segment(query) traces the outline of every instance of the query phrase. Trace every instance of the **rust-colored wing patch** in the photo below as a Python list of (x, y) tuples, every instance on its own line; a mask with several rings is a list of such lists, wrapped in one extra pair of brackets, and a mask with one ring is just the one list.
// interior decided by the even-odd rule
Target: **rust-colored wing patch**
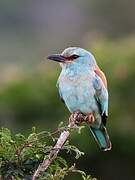
[(104, 72), (103, 74), (103, 70), (102, 72), (101, 70), (97, 65), (95, 71), (95, 72), (101, 79), (105, 87), (107, 88), (107, 82)]

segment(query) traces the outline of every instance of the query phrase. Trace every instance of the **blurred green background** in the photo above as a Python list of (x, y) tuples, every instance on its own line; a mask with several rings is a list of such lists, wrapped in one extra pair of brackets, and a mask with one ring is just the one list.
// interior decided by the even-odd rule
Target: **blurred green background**
[[(110, 152), (102, 153), (97, 147), (87, 127), (83, 129), (81, 136), (75, 133), (69, 138), (75, 145), (85, 152), (85, 156), (80, 159), (77, 163), (77, 167), (84, 170), (100, 180), (135, 180), (135, 174), (134, 170), (135, 154), (135, 104), (134, 106), (135, 93), (135, 23), (134, 19), (135, 15), (135, 1), (129, 0), (104, 0), (100, 1), (96, 0), (68, 0), (70, 1), (62, 0), (51, 1), (49, 0), (25, 0), (21, 1), (15, 0), (0, 0), (0, 126), (11, 128), (14, 133), (19, 132), (27, 134), (30, 132), (32, 126), (36, 126), (40, 130), (54, 130), (61, 121), (67, 122), (69, 113), (62, 102), (60, 101), (57, 89), (55, 85), (60, 72), (60, 68), (57, 63), (47, 61), (45, 57), (53, 53), (59, 53), (65, 48), (71, 46), (79, 46), (92, 52), (96, 58), (98, 63), (105, 73), (108, 79), (110, 99), (109, 110), (109, 118), (107, 127), (113, 144), (113, 148)], [(74, 180), (79, 180), (79, 177), (73, 176)], [(72, 178), (67, 176), (67, 180)]]

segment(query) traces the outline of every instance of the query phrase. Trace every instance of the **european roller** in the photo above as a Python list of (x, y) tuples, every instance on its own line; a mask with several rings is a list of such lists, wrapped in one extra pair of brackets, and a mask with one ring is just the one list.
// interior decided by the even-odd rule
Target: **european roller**
[(59, 90), (60, 97), (67, 107), (71, 113), (73, 113), (79, 110), (83, 114), (88, 116), (92, 121), (89, 126), (92, 134), (100, 148), (104, 151), (111, 150), (111, 143), (106, 128), (106, 123), (108, 115), (108, 98), (107, 81), (105, 76), (97, 64), (95, 59), (93, 55), (88, 51), (78, 47), (70, 47), (66, 49), (60, 54), (57, 54), (49, 56), (48, 59), (56, 61), (60, 63), (62, 70), (57, 82), (57, 86)]

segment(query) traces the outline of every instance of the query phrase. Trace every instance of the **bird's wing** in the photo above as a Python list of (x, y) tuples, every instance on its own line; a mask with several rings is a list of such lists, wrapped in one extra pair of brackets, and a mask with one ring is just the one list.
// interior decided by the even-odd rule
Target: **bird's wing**
[(107, 88), (107, 80), (104, 73), (103, 72), (98, 66), (96, 66), (95, 71), (95, 72), (101, 79), (105, 87)]
[(99, 105), (99, 107), (101, 111), (102, 120), (104, 121), (104, 124), (106, 124), (106, 119), (108, 115), (108, 96), (107, 83), (104, 73), (98, 68), (99, 69), (95, 70), (95, 76), (93, 81), (93, 85), (95, 89), (95, 97)]
[(63, 98), (62, 95), (61, 91), (59, 87), (59, 83), (58, 80), (56, 86), (58, 89), (60, 98), (63, 103), (65, 103)]

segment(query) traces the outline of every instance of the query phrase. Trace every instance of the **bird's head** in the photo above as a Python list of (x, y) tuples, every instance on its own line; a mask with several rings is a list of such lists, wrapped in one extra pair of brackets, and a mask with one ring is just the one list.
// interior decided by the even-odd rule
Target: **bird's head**
[(83, 65), (86, 66), (91, 67), (91, 68), (96, 66), (96, 61), (93, 55), (89, 52), (88, 51), (78, 47), (68, 47), (70, 48), (66, 48), (61, 54), (56, 54), (48, 56), (48, 59), (51, 60), (56, 61), (60, 63), (62, 67), (64, 67), (70, 64), (78, 65), (83, 66)]

